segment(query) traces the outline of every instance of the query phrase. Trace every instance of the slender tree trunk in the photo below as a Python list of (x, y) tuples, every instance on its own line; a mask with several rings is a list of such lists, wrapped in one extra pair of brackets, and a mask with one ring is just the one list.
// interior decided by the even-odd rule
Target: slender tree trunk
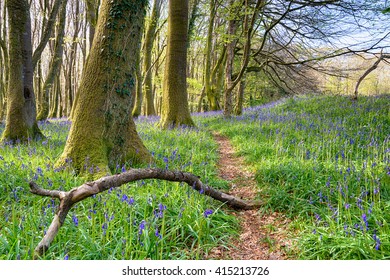
[(243, 110), (244, 93), (245, 89), (245, 77), (243, 77), (240, 82), (239, 84), (238, 91), (235, 108), (234, 114), (237, 115), (241, 115)]
[(212, 62), (213, 42), (213, 38), (215, 19), (217, 8), (216, 10), (216, 5), (215, 0), (210, 0), (210, 16), (208, 26), (207, 37), (206, 41), (205, 54), (206, 58), (205, 59), (204, 78), (205, 92), (209, 105), (209, 109), (213, 111), (219, 110), (220, 108), (218, 99), (219, 99), (216, 95), (215, 87), (213, 87), (212, 70)]
[(9, 66), (8, 52), (6, 38), (6, 19), (7, 15), (6, 10), (6, 0), (3, 7), (4, 10), (0, 12), (3, 18), (3, 22), (0, 22), (0, 58), (1, 64), (0, 66), (2, 70), (0, 77), (0, 96), (1, 94), (0, 101), (0, 124), (4, 119), (6, 112), (7, 103), (6, 92), (8, 83), (9, 71)]
[(368, 75), (369, 74), (377, 68), (379, 64), (383, 59), (387, 59), (390, 58), (390, 55), (385, 55), (381, 53), (380, 55), (372, 66), (366, 70), (363, 74), (358, 80), (355, 87), (353, 99), (356, 100), (358, 99), (358, 90), (361, 83)]
[(237, 46), (238, 39), (236, 35), (238, 22), (236, 18), (236, 14), (238, 10), (237, 7), (233, 7), (235, 1), (231, 0), (230, 3), (231, 10), (230, 13), (235, 15), (233, 16), (231, 15), (232, 19), (229, 20), (228, 23), (227, 33), (229, 38), (229, 42), (227, 44), (227, 51), (226, 68), (225, 72), (226, 80), (225, 82), (226, 88), (224, 96), (224, 116), (231, 116), (233, 108), (232, 97), (233, 87), (234, 89), (233, 82), (232, 78), (234, 65), (235, 50), (236, 44)]
[(199, 11), (199, 5), (200, 1), (198, 0), (194, 0), (192, 4), (190, 18), (189, 16), (188, 31), (188, 44), (187, 44), (189, 47), (194, 33), (195, 31), (195, 24), (196, 20), (199, 16), (198, 9)]
[(141, 60), (140, 54), (137, 58), (136, 69), (135, 76), (136, 74), (136, 85), (134, 89), (134, 101), (132, 113), (133, 117), (137, 117), (141, 115), (143, 99), (143, 88), (142, 80), (143, 82), (142, 75), (141, 64), (140, 60)]
[(86, 0), (87, 18), (87, 20), (89, 24), (89, 33), (88, 37), (89, 43), (89, 48), (91, 48), (93, 40), (95, 34), (95, 30), (97, 22), (98, 13), (100, 2), (100, 0)]
[(78, 91), (78, 100), (75, 104), (73, 121), (64, 151), (57, 163), (58, 166), (72, 166), (76, 172), (86, 175), (90, 172), (97, 176), (108, 173), (115, 170), (116, 166), (136, 161), (151, 162), (151, 156), (143, 144), (137, 133), (131, 114), (133, 99), (133, 89), (135, 85), (135, 77), (136, 57), (138, 56), (147, 0), (134, 0), (130, 6), (128, 0), (102, 0), (95, 36), (89, 56), (85, 66)]
[[(253, 11), (250, 18), (249, 7), (249, 1), (247, 0), (245, 2), (245, 11), (246, 9), (243, 28), (246, 41), (244, 45), (244, 51), (242, 56), (240, 69), (237, 76), (233, 81), (232, 76), (232, 70), (233, 66), (234, 50), (228, 50), (226, 65), (226, 86), (224, 94), (224, 111), (223, 113), (225, 117), (229, 117), (232, 112), (232, 93), (237, 84), (239, 83), (243, 76), (245, 72), (248, 65), (250, 59), (251, 45), (252, 38), (254, 25), (257, 18), (260, 10), (264, 4), (264, 0), (257, 0)], [(233, 26), (230, 25), (234, 23), (230, 20), (228, 29), (228, 33), (231, 34)], [(228, 45), (228, 49), (230, 44), (234, 44), (231, 41)]]
[(33, 68), (34, 70), (36, 66), (41, 57), (42, 53), (46, 46), (54, 29), (58, 12), (63, 1), (67, 1), (65, 0), (55, 0), (53, 7), (50, 13), (50, 15), (45, 25), (44, 30), (42, 34), (42, 38), (39, 44), (35, 50), (32, 59)]
[(9, 22), (9, 57), (12, 62), (9, 71), (9, 80), (7, 94), (7, 107), (6, 126), (2, 136), (2, 141), (14, 141), (18, 140), (25, 141), (29, 139), (37, 139), (43, 137), (38, 127), (36, 120), (36, 116), (35, 97), (33, 87), (32, 45), (31, 44), (31, 23), (29, 11), (29, 6), (26, 0), (7, 0), (7, 6)]
[(74, 87), (73, 83), (76, 79), (75, 77), (76, 75), (75, 70), (76, 66), (77, 50), (78, 42), (77, 44), (77, 39), (80, 29), (80, 6), (79, 1), (71, 1), (72, 6), (71, 11), (72, 11), (73, 17), (72, 21), (74, 33), (73, 34), (72, 41), (69, 48), (66, 53), (66, 67), (64, 67), (64, 80), (65, 84), (64, 101), (63, 99), (64, 105), (64, 116), (70, 116), (71, 110), (73, 103), (74, 93), (73, 89)]
[(49, 106), (50, 92), (52, 92), (54, 83), (56, 76), (60, 73), (60, 69), (62, 64), (63, 48), (63, 44), (65, 33), (65, 24), (66, 12), (67, 0), (63, 0), (61, 4), (59, 18), (59, 24), (58, 24), (56, 40), (52, 59), (50, 65), (49, 71), (42, 89), (42, 99), (39, 108), (40, 108), (38, 112), (37, 119), (39, 121), (47, 119), (49, 112)]
[(191, 118), (188, 105), (188, 99), (186, 79), (187, 51), (188, 19), (188, 0), (169, 0), (168, 23), (168, 38), (166, 62), (165, 68), (163, 90), (163, 97), (161, 123), (160, 124), (162, 128), (176, 127), (181, 125), (194, 126), (194, 124)]
[(160, 12), (162, 1), (160, 0), (154, 0), (153, 5), (152, 11), (149, 23), (146, 32), (145, 39), (144, 52), (143, 63), (144, 77), (145, 75), (144, 82), (144, 89), (146, 105), (145, 109), (145, 115), (149, 116), (152, 115), (156, 115), (156, 111), (154, 105), (153, 85), (152, 74), (153, 73), (152, 68), (152, 53), (154, 41), (156, 37), (156, 31), (158, 23), (160, 16)]

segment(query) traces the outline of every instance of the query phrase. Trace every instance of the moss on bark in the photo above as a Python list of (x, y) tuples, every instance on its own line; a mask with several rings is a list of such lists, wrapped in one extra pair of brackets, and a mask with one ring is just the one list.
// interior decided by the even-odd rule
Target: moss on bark
[(161, 122), (160, 124), (162, 128), (176, 127), (181, 125), (194, 126), (194, 124), (191, 118), (188, 103), (188, 98), (186, 78), (187, 54), (187, 40), (188, 32), (187, 28), (188, 24), (188, 0), (170, 0), (169, 3), (168, 30), (168, 37), (166, 61), (163, 88), (163, 98)]
[(36, 117), (35, 98), (33, 86), (32, 48), (31, 41), (31, 23), (29, 13), (29, 6), (26, 0), (10, 0), (6, 2), (9, 18), (9, 58), (12, 62), (9, 66), (9, 77), (7, 93), (7, 105), (6, 126), (0, 141), (26, 141), (30, 139), (39, 139), (43, 137), (36, 122)]
[(103, 0), (101, 6), (95, 36), (78, 91), (78, 99), (75, 105), (73, 121), (64, 151), (57, 163), (57, 166), (65, 166), (69, 164), (79, 173), (89, 173), (93, 171), (96, 177), (114, 170), (117, 165), (130, 161), (151, 162), (151, 156), (142, 142), (137, 133), (131, 114), (133, 98), (133, 90), (135, 86), (135, 74), (136, 60), (138, 53), (147, 0), (130, 1), (126, 0), (117, 1)]

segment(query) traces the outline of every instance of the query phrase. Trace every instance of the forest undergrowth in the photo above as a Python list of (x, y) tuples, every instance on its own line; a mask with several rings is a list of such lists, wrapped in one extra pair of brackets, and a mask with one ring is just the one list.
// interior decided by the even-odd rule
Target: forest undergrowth
[(298, 96), (247, 109), (243, 115), (226, 119), (221, 118), (218, 113), (209, 113), (209, 118), (202, 118), (201, 122), (206, 128), (217, 131), (231, 139), (239, 155), (244, 156), (248, 164), (256, 174), (259, 187), (259, 197), (266, 200), (266, 210), (282, 212), (294, 221), (289, 230), (296, 233), (294, 238), (298, 251), (296, 256), (303, 259), (390, 259), (390, 95), (360, 97), (358, 101), (352, 101), (349, 96), (339, 96)]
[[(217, 131), (230, 139), (236, 150), (256, 175), (259, 190), (258, 197), (266, 202), (262, 211), (279, 211), (293, 220), (289, 229), (295, 248), (291, 258), (314, 259), (390, 259), (390, 131), (389, 94), (375, 97), (361, 97), (356, 103), (344, 96), (301, 96), (247, 109), (242, 116), (223, 119), (221, 112), (212, 112), (195, 115), (198, 129), (185, 128), (162, 131), (156, 127), (157, 118), (138, 118), (137, 123), (138, 132), (155, 159), (153, 166), (188, 171), (200, 176), (202, 181), (214, 187), (228, 191), (228, 182), (219, 178), (217, 169), (218, 151), (210, 130)], [(74, 207), (44, 259), (203, 259), (211, 249), (220, 246), (229, 247), (239, 231), (238, 221), (223, 205), (178, 183), (151, 180), (128, 184), (86, 200)], [(31, 259), (35, 247), (49, 226), (58, 201), (29, 194), (28, 181), (34, 180), (43, 188), (68, 190), (85, 182), (68, 170), (58, 170), (53, 165), (62, 152), (70, 126), (68, 121), (61, 119), (39, 124), (47, 139), (25, 145), (7, 143), (0, 146), (0, 259)], [(117, 174), (133, 165), (117, 165)], [(95, 172), (86, 158), (85, 170)], [(0, 124), (0, 134), (5, 127)]]

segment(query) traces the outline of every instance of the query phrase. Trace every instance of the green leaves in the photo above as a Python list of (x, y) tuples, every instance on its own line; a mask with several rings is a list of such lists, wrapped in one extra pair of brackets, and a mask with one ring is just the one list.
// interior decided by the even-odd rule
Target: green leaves
[(386, 8), (381, 12), (384, 14), (390, 13), (390, 6)]

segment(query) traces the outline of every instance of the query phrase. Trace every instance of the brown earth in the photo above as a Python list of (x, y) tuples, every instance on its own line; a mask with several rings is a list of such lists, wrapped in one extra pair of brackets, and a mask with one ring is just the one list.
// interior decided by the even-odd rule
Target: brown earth
[[(284, 217), (281, 213), (267, 213), (261, 209), (257, 210), (232, 211), (232, 215), (237, 216), (240, 222), (240, 233), (238, 239), (231, 240), (229, 249), (222, 246), (217, 247), (211, 250), (206, 258), (208, 259), (245, 260), (278, 260), (287, 258), (285, 251), (286, 248), (291, 246), (291, 242), (287, 236), (287, 229), (290, 221)], [(219, 175), (222, 178), (230, 182), (231, 188), (229, 193), (238, 197), (245, 199), (254, 199), (259, 190), (253, 173), (247, 170), (243, 157), (237, 156), (228, 138), (224, 137), (217, 133), (214, 133), (214, 137), (219, 145), (219, 150), (220, 158), (218, 163)]]

